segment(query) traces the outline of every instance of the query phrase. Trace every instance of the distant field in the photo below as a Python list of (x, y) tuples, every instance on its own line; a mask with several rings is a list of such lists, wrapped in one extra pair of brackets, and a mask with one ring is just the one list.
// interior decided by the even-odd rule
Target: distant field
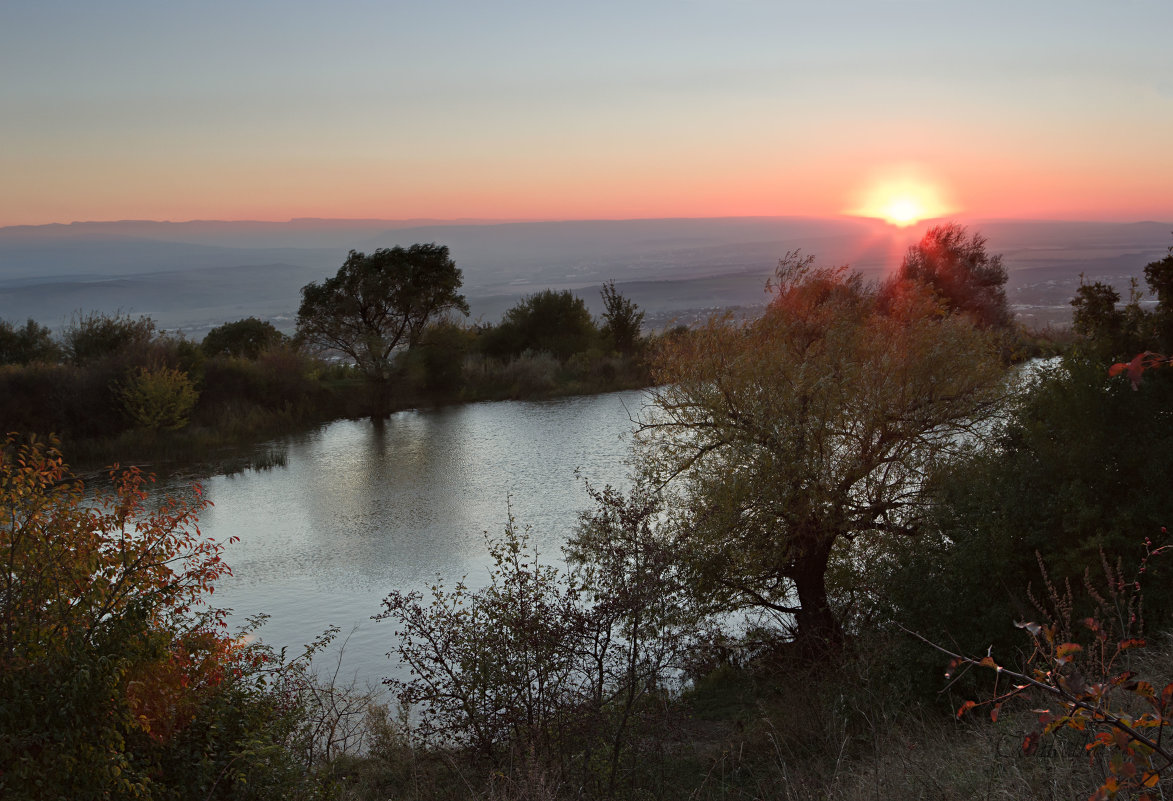
[[(305, 221), (286, 223), (101, 223), (0, 229), (0, 318), (21, 320), (30, 317), (52, 327), (61, 326), (78, 310), (148, 314), (166, 328), (184, 330), (195, 338), (216, 324), (248, 316), (267, 318), (286, 331), (292, 328), (301, 286), (334, 273), (350, 248), (369, 251), (378, 247), (432, 241), (448, 244), (463, 271), (473, 319), (493, 322), (521, 296), (545, 287), (575, 289), (597, 314), (601, 309), (599, 286), (609, 278), (648, 312), (647, 324), (657, 329), (674, 321), (687, 323), (732, 306), (750, 310), (764, 303), (763, 285), (779, 257), (797, 248), (829, 264), (848, 263), (874, 278), (892, 269), (926, 226), (904, 230), (863, 219), (731, 218), (727, 219), (432, 224), (420, 225), (382, 221)], [(1080, 274), (1115, 285), (1127, 297), (1129, 278), (1140, 277), (1144, 264), (1164, 255), (1171, 240), (1169, 223), (1130, 224), (979, 221), (971, 224), (988, 237), (991, 251), (1002, 253), (1010, 273), (1008, 296), (1021, 320), (1035, 324), (1065, 324)]]

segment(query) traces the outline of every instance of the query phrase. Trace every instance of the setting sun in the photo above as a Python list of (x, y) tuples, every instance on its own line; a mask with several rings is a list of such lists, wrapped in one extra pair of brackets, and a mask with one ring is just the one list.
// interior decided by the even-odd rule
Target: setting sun
[(858, 196), (857, 205), (850, 213), (862, 216), (882, 219), (894, 226), (905, 227), (915, 224), (925, 219), (940, 217), (957, 211), (956, 207), (946, 199), (938, 182), (925, 175), (922, 170), (912, 167), (891, 168), (875, 176)]
[(904, 227), (915, 224), (926, 215), (922, 206), (913, 198), (905, 196), (893, 197), (882, 212), (881, 216), (889, 223), (898, 227)]

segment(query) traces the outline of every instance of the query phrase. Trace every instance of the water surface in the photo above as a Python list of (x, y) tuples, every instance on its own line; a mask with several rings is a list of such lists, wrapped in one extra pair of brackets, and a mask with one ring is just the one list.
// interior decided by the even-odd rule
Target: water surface
[(379, 425), (368, 420), (334, 422), (314, 432), (280, 442), (287, 454), (285, 466), (204, 480), (205, 495), (214, 505), (201, 516), (201, 531), (223, 543), (235, 535), (240, 541), (225, 548), (225, 558), (235, 574), (218, 583), (213, 599), (217, 606), (232, 607), (236, 621), (260, 612), (271, 616), (260, 634), (265, 641), (292, 654), (331, 624), (340, 626), (345, 634), (358, 625), (346, 648), (345, 670), (371, 683), (396, 670), (385, 654), (393, 648), (393, 624), (370, 621), (390, 589), (426, 590), (440, 577), (448, 586), (465, 575), (471, 587), (483, 584), (488, 573), (484, 532), (501, 533), (510, 508), (520, 524), (532, 526), (533, 542), (553, 561), (589, 500), (576, 470), (595, 484), (624, 484), (632, 415), (643, 405), (643, 393), (636, 391), (538, 402), (498, 402), (398, 413)]

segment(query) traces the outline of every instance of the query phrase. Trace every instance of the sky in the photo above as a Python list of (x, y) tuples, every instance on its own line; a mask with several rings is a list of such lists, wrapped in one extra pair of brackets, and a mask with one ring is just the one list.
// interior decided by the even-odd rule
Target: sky
[(1173, 8), (1171, 0), (1031, 0), (968, 2), (916, 0), (594, 0), (590, 2), (449, 0), (164, 2), (9, 0), (0, 6), (0, 225), (127, 219), (439, 218), (552, 219), (871, 214), (880, 217), (902, 202), (916, 215), (1103, 220), (1173, 220)]

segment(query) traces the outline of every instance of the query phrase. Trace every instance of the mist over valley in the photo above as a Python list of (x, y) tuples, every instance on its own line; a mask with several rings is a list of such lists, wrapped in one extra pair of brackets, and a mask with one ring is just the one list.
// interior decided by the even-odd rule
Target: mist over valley
[[(820, 264), (847, 264), (873, 278), (893, 269), (929, 223), (902, 229), (865, 218), (731, 218), (541, 222), (330, 220), (294, 220), (287, 222), (183, 222), (125, 221), (0, 227), (0, 318), (22, 320), (30, 317), (56, 330), (78, 311), (122, 312), (150, 316), (163, 328), (181, 330), (196, 338), (220, 323), (255, 315), (291, 332), (302, 286), (334, 273), (350, 249), (366, 251), (427, 241), (447, 245), (461, 270), (473, 321), (494, 322), (522, 296), (547, 288), (575, 290), (595, 314), (601, 312), (600, 287), (608, 279), (649, 313), (645, 324), (652, 328), (699, 319), (721, 309), (763, 305), (763, 286), (778, 259), (794, 248), (816, 256)], [(1107, 223), (973, 220), (965, 223), (988, 238), (990, 251), (1001, 254), (1009, 274), (1007, 296), (1019, 319), (1028, 324), (1066, 324), (1079, 276), (1113, 285), (1127, 298), (1128, 282), (1144, 264), (1165, 254), (1172, 222)]]

